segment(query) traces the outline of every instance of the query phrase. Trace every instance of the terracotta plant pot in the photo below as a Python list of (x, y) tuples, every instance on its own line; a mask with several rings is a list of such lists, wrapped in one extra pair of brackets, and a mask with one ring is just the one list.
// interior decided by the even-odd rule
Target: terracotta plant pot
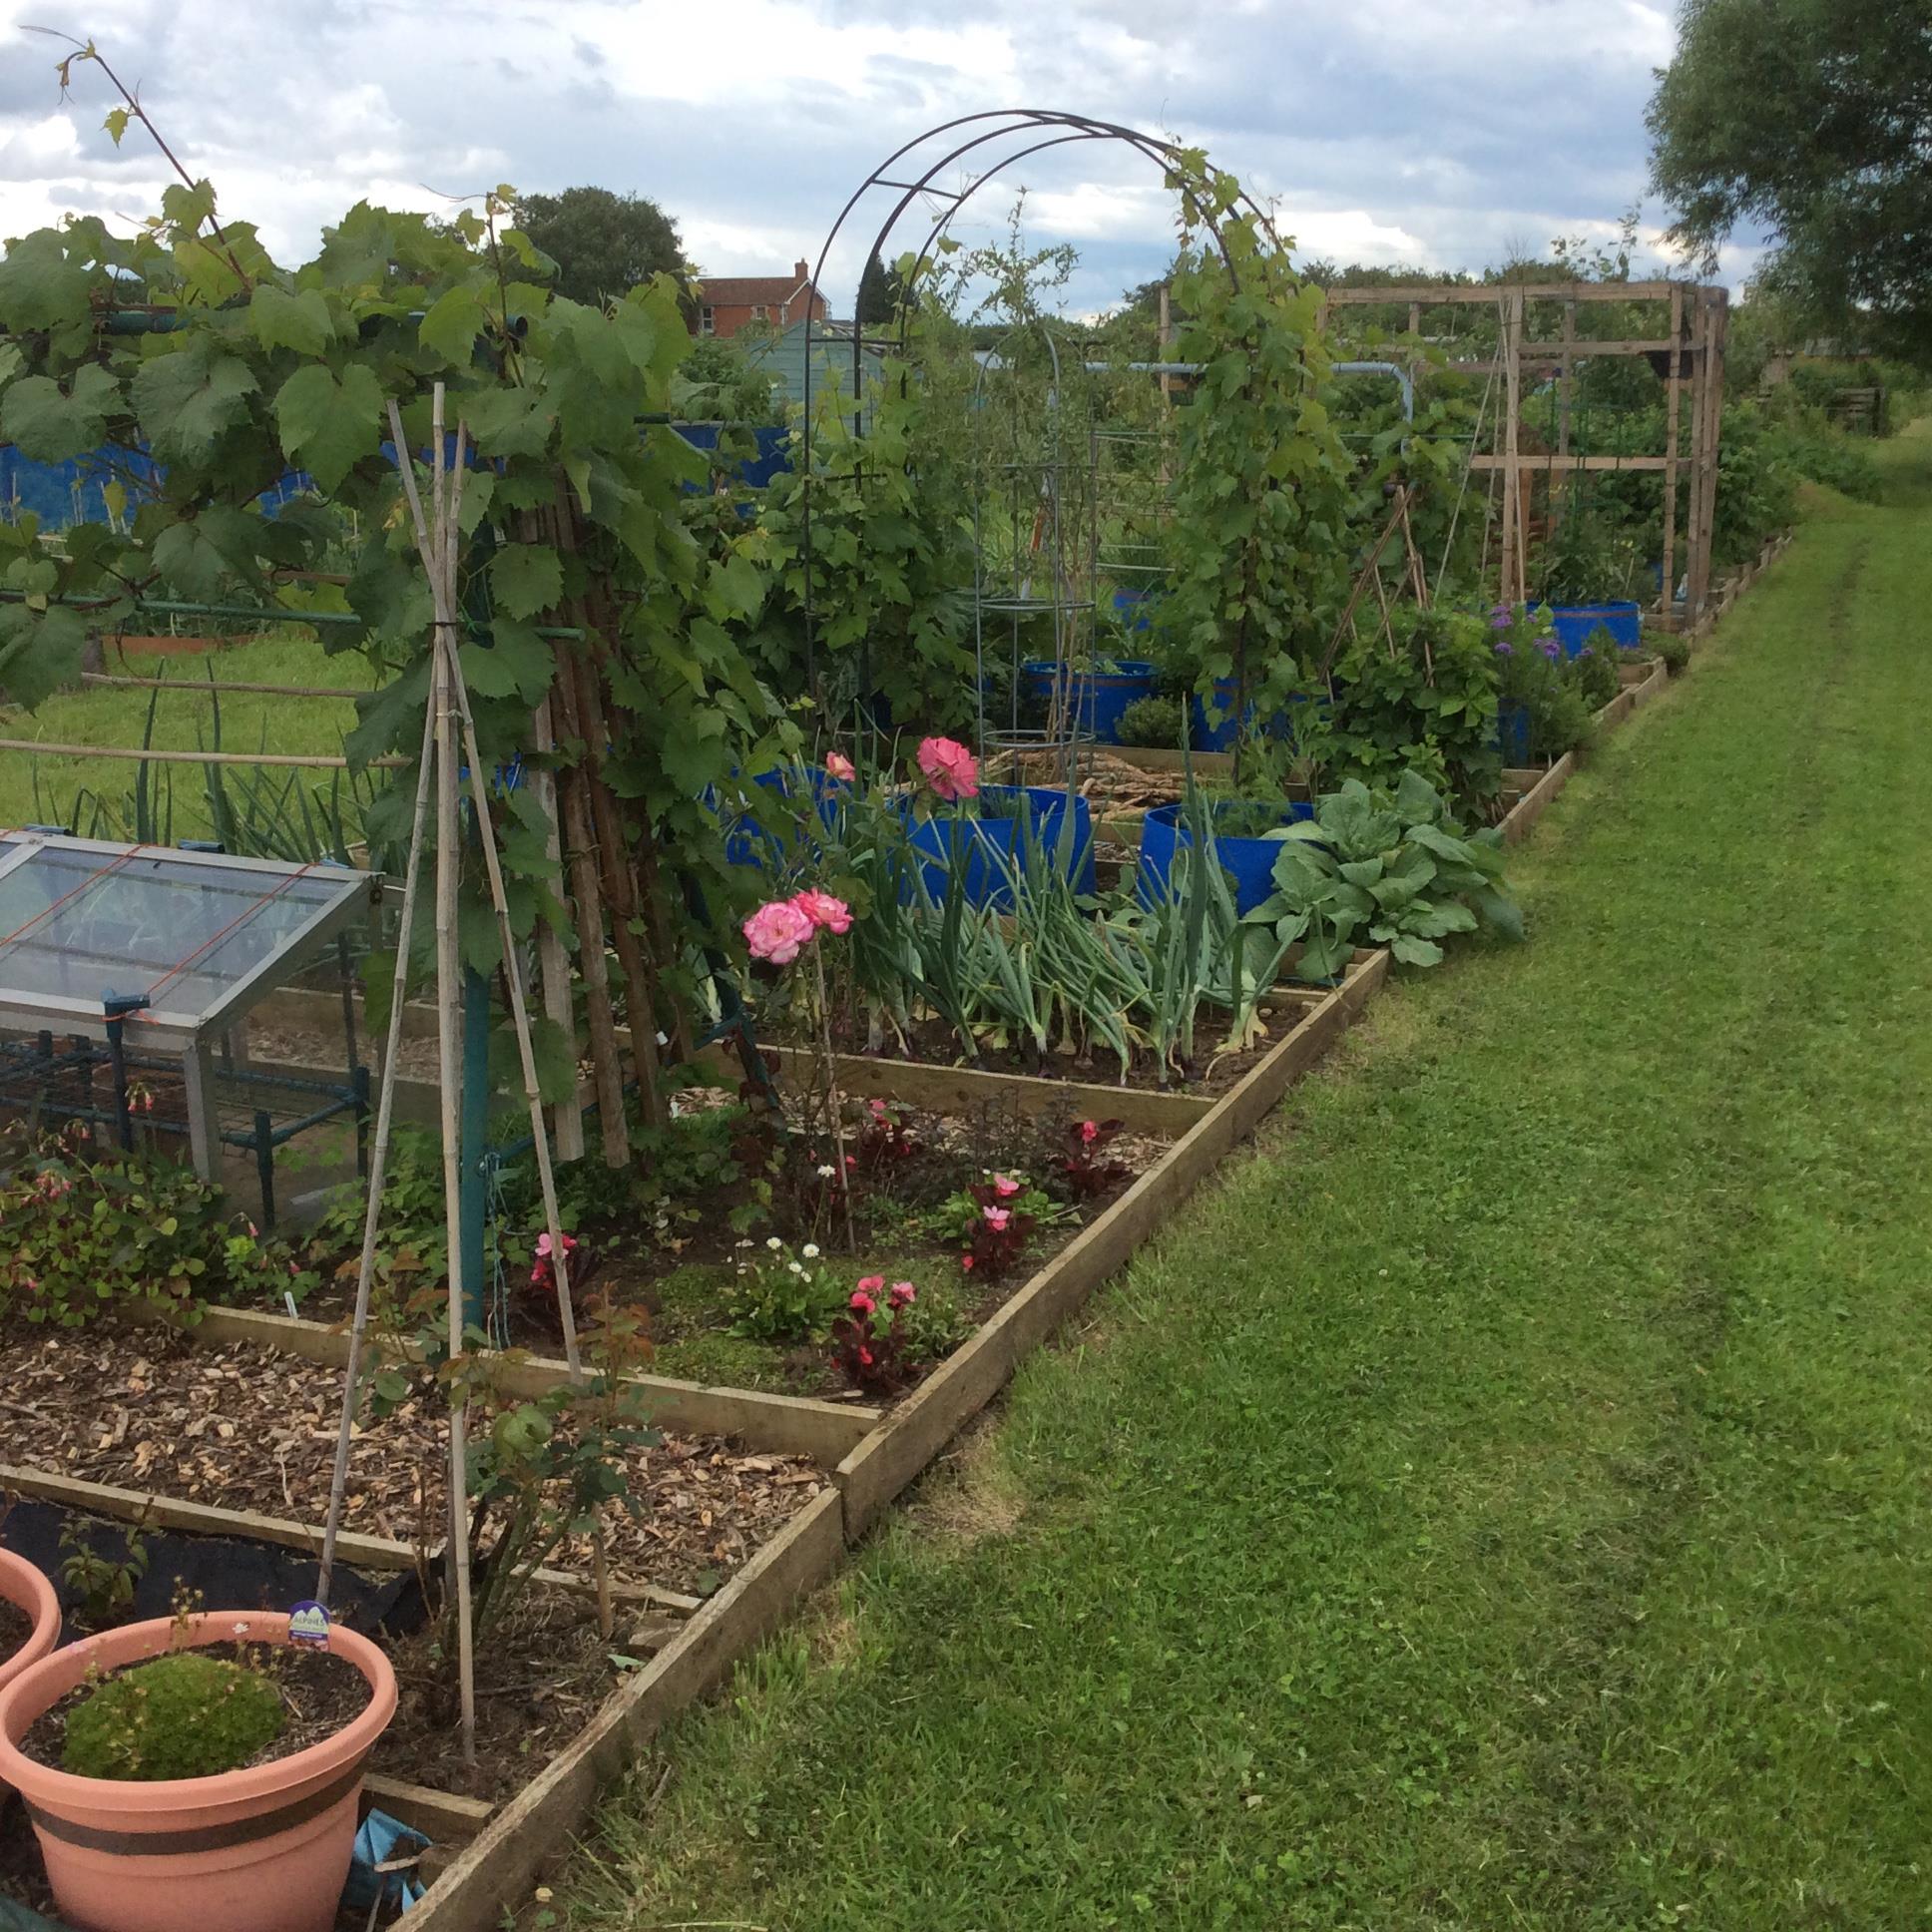
[[(355, 1665), (371, 1687), (371, 1701), (335, 1735), (274, 1762), (209, 1777), (144, 1782), (81, 1777), (31, 1760), (17, 1746), (34, 1721), (96, 1669), (112, 1671), (184, 1647), (176, 1621), (164, 1618), (112, 1631), (58, 1651), (18, 1674), (0, 1694), (0, 1778), (19, 1787), (37, 1835), (60, 1915), (81, 1932), (330, 1932), (352, 1852), (364, 1758), (395, 1712), (398, 1691), (389, 1662), (369, 1640), (338, 1628), (329, 1637), (329, 1650)], [(206, 1613), (187, 1621), (186, 1646), (286, 1641), (288, 1618), (267, 1613)]]
[[(12, 1553), (0, 1549), (0, 1600), (10, 1603), (33, 1620), (33, 1631), (23, 1645), (9, 1657), (0, 1658), (0, 1690), (53, 1651), (60, 1634), (61, 1616), (54, 1586), (39, 1569)], [(5, 1779), (0, 1777), (0, 1792), (6, 1789)]]

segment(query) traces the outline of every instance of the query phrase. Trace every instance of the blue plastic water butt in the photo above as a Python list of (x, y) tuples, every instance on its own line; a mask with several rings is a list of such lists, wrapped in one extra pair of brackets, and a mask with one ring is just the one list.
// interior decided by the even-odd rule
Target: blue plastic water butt
[(1618, 649), (1637, 649), (1642, 642), (1641, 607), (1634, 600), (1598, 604), (1551, 607), (1556, 635), (1567, 657), (1576, 659), (1599, 627), (1606, 628)]
[[(1176, 848), (1193, 846), (1193, 831), (1183, 820), (1186, 807), (1179, 803), (1151, 809), (1144, 818), (1136, 890), (1144, 905), (1167, 896)], [(1244, 914), (1261, 905), (1273, 893), (1272, 868), (1280, 850), (1280, 840), (1254, 836), (1215, 836), (1211, 837), (1214, 854), (1233, 883), (1238, 911)], [(1313, 806), (1305, 802), (1282, 800), (1279, 822), (1283, 825), (1313, 818)], [(1223, 816), (1227, 806), (1215, 807), (1215, 817)]]
[[(1191, 744), (1197, 750), (1221, 751), (1232, 749), (1237, 733), (1234, 712), (1238, 683), (1231, 677), (1214, 680), (1212, 700), (1205, 700), (1198, 692), (1190, 697)], [(1268, 722), (1265, 734), (1270, 738), (1288, 741), (1294, 737), (1294, 714), (1291, 710), (1275, 714)], [(1290, 707), (1310, 702), (1308, 694), (1296, 693), (1289, 700)], [(1251, 729), (1255, 709), (1251, 700), (1244, 715)], [(1324, 697), (1314, 701), (1324, 714), (1330, 707), (1330, 700)]]
[(1117, 589), (1112, 595), (1112, 607), (1130, 631), (1145, 632), (1152, 628), (1154, 607), (1163, 594), (1159, 586), (1127, 589)]
[[(948, 854), (964, 854), (966, 895), (970, 904), (1008, 910), (1012, 903), (1009, 868), (1025, 872), (1035, 865), (1057, 868), (1079, 892), (1092, 893), (1097, 887), (1090, 802), (1076, 795), (1070, 832), (1067, 819), (1068, 793), (1043, 787), (983, 786), (979, 794), (980, 816), (959, 818), (935, 816), (912, 825), (912, 843), (930, 858), (920, 866), (926, 888), (936, 902), (943, 900), (948, 885)], [(1022, 806), (1028, 830), (1022, 832)]]
[(1052, 704), (1057, 678), (1064, 680), (1070, 719), (1100, 742), (1118, 743), (1120, 719), (1129, 705), (1155, 694), (1158, 668), (1150, 661), (1121, 660), (1118, 673), (1075, 673), (1050, 661), (1027, 661), (1022, 668), (1029, 696), (1042, 707)]

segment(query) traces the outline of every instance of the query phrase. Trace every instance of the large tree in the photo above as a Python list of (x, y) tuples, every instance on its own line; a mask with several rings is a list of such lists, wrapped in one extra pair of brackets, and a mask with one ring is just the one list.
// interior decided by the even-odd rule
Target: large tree
[(621, 196), (605, 188), (573, 187), (555, 196), (530, 194), (516, 203), (516, 221), (537, 248), (557, 262), (556, 291), (570, 298), (592, 304), (620, 297), (660, 271), (681, 274), (685, 265), (678, 228), (656, 203), (634, 194)]
[(1684, 0), (1678, 56), (1661, 75), (1648, 118), (1654, 140), (1653, 183), (1679, 213), (1673, 236), (1712, 263), (1717, 244), (1743, 223), (1761, 223), (1776, 243), (1760, 280), (1818, 326), (1842, 329), (1917, 360), (1932, 360), (1932, 11), (1923, 0)]

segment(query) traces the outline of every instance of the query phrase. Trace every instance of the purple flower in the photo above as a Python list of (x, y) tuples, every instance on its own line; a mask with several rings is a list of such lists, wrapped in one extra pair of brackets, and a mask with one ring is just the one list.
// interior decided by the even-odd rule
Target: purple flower
[(1586, 645), (1580, 649), (1579, 658), (1591, 658), (1594, 654), (1592, 648)]
[(1540, 645), (1544, 655), (1551, 661), (1557, 660), (1561, 654), (1560, 645), (1553, 639), (1547, 639)]
[(1513, 656), (1513, 646), (1506, 640), (1500, 640), (1494, 643), (1493, 650), (1495, 655), (1506, 656)]
[(1491, 619), (1492, 628), (1500, 631), (1510, 629), (1514, 621), (1512, 613), (1508, 606), (1498, 605), (1492, 608)]

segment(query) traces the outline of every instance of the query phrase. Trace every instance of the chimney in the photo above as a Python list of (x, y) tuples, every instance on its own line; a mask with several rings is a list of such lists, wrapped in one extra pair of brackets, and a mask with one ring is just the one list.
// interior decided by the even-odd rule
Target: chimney
[(807, 279), (809, 271), (808, 264), (801, 258), (796, 261), (794, 268), (794, 283), (802, 283)]

